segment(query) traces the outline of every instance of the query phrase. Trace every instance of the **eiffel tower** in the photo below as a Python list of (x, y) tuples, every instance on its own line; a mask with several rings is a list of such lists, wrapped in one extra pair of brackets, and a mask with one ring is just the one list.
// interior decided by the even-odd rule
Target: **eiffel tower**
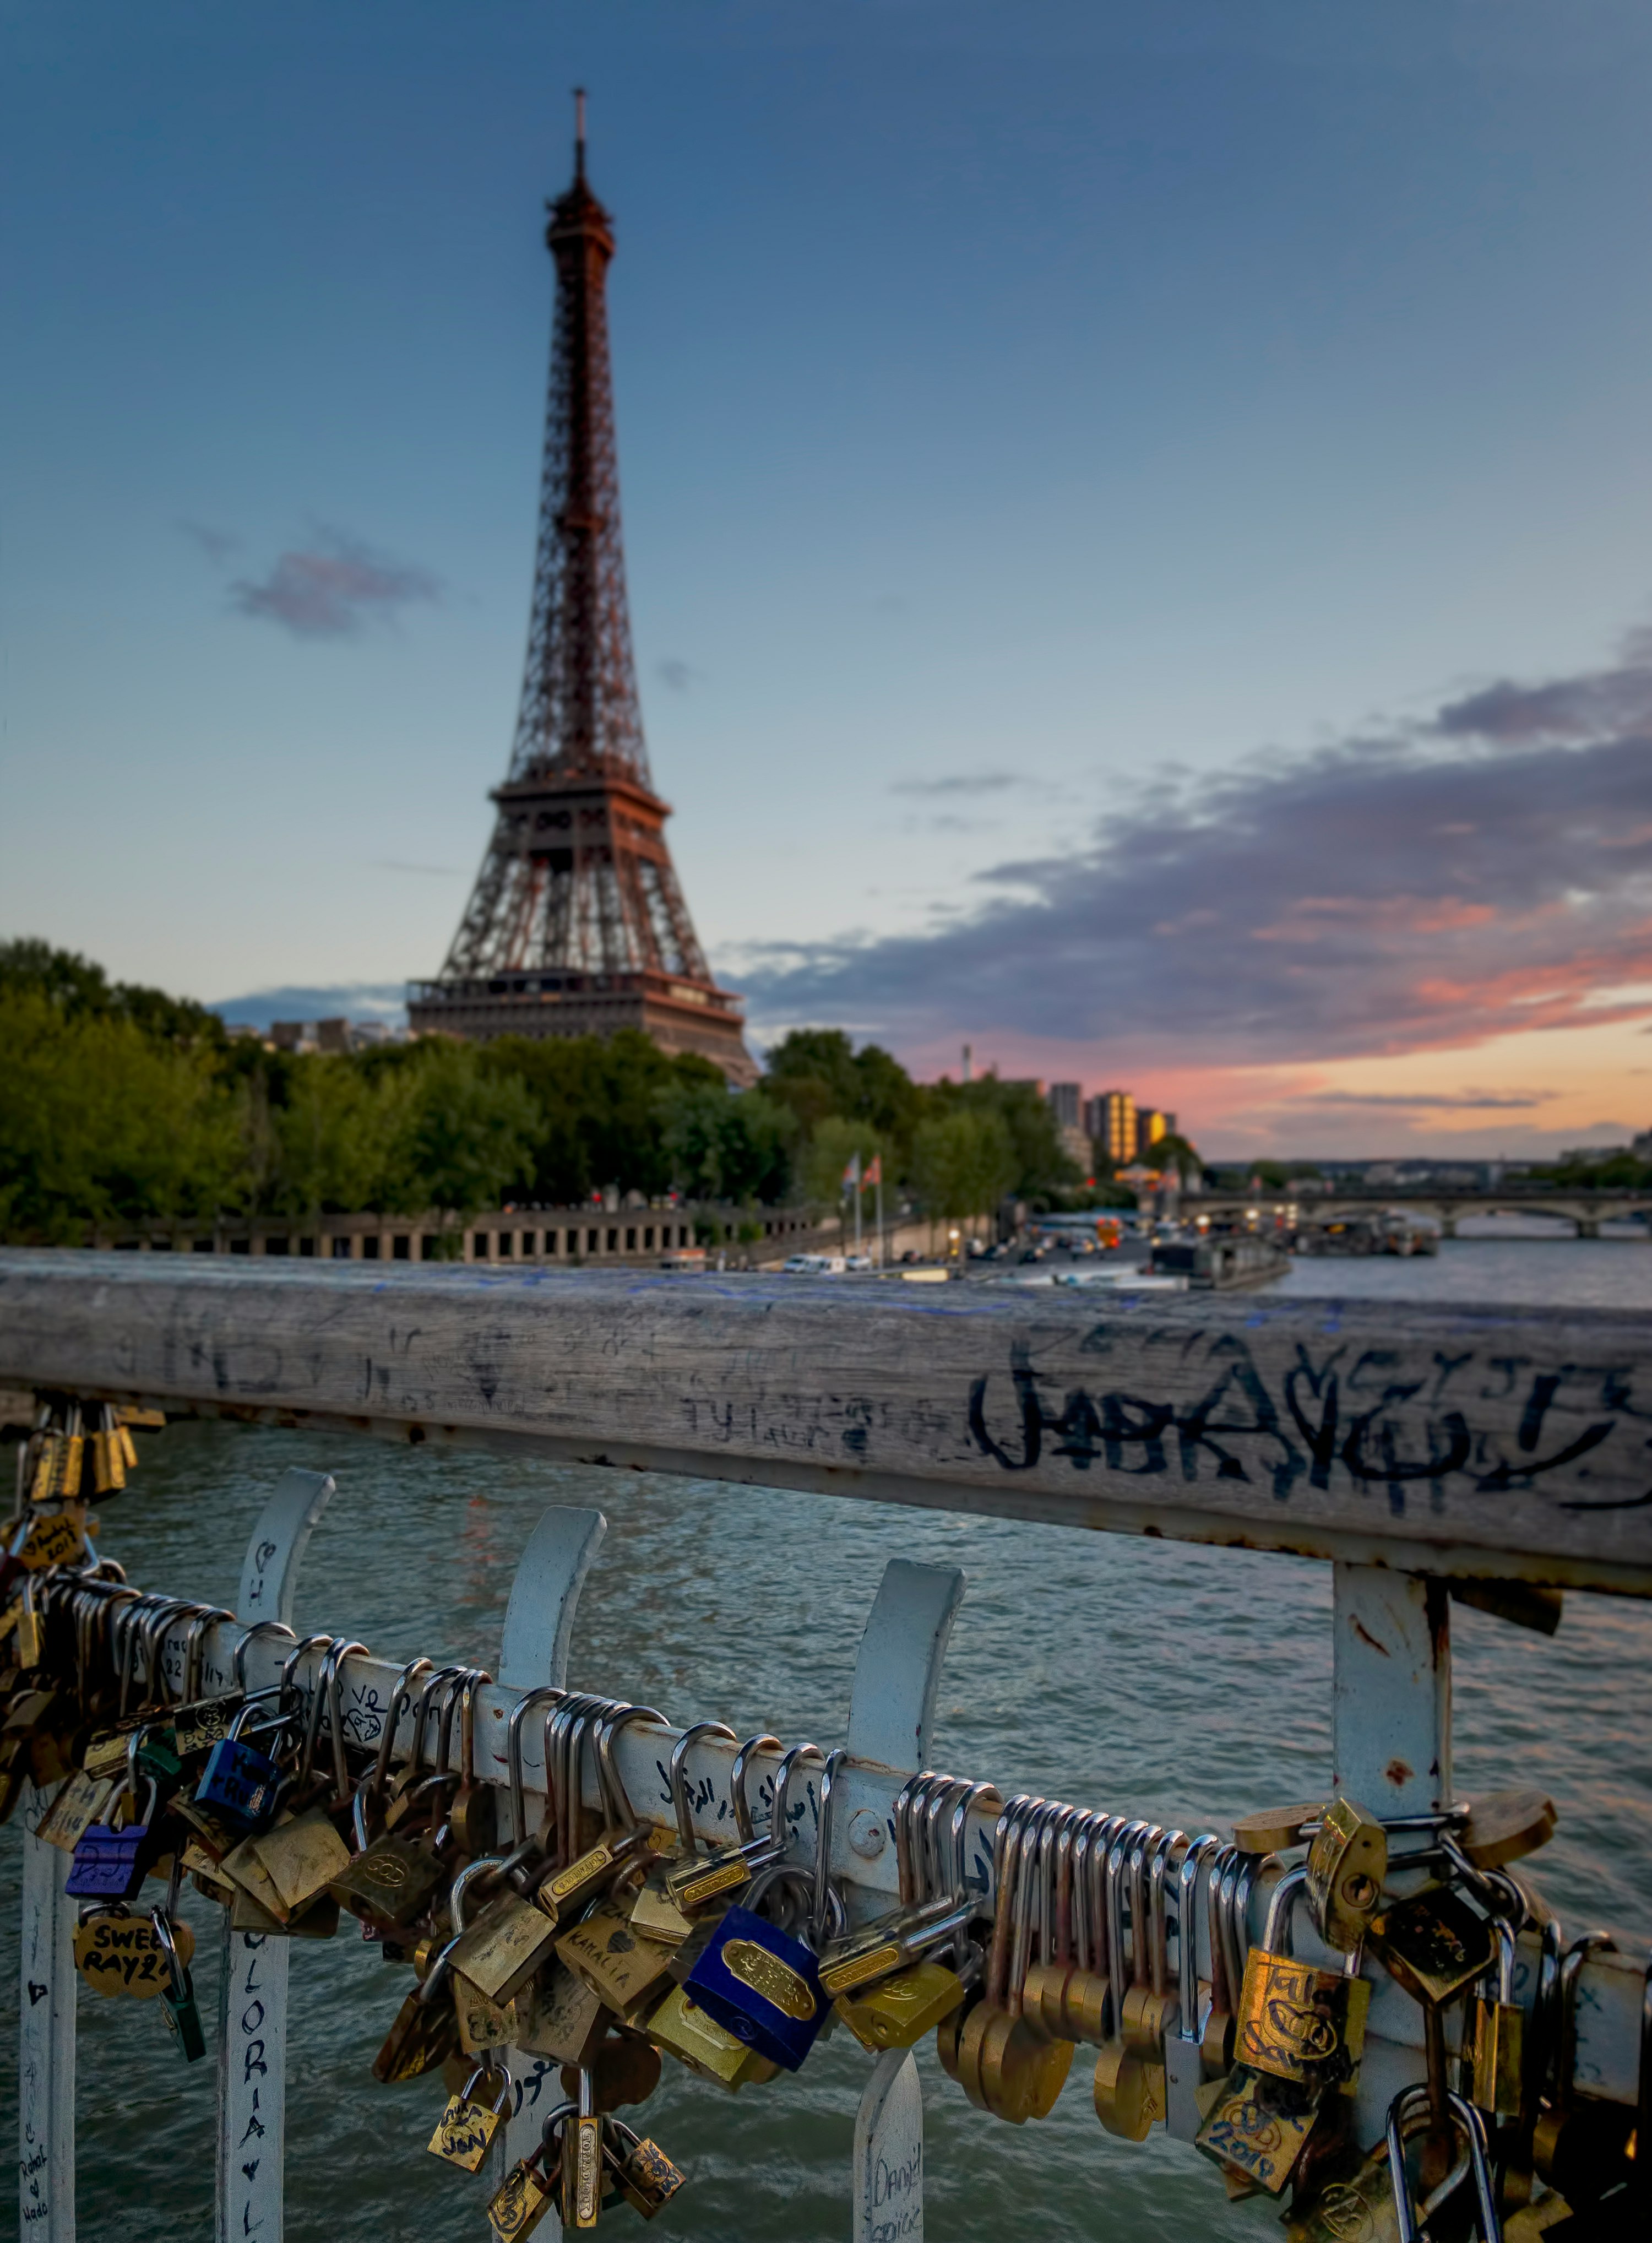
[(550, 208), (546, 240), (556, 266), (556, 294), (533, 603), (524, 680), (508, 779), (492, 792), (497, 816), (482, 868), (439, 978), (412, 985), (408, 1014), (413, 1030), (472, 1037), (603, 1035), (636, 1027), (670, 1053), (698, 1053), (714, 1061), (738, 1087), (752, 1083), (758, 1072), (744, 1045), (741, 1001), (712, 980), (672, 866), (663, 829), (671, 808), (653, 790), (637, 694), (625, 590), (605, 300), (606, 273), (616, 246), (610, 217), (586, 185), (583, 93), (578, 94), (574, 183)]

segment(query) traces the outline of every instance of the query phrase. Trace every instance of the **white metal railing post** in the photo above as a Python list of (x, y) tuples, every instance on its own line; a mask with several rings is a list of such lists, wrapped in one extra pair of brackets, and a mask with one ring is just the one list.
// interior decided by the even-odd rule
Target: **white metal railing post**
[(70, 1867), (68, 1856), (32, 1835), (54, 1795), (53, 1788), (40, 1789), (26, 1782), (20, 1808), (24, 1822), (19, 2004), (19, 2234), (37, 2243), (75, 2243), (76, 1977), (72, 1943), (78, 1910), (64, 1891)]
[[(1436, 1811), (1453, 1799), (1451, 1652), (1448, 1590), (1443, 1581), (1382, 1567), (1338, 1562), (1333, 1566), (1332, 1786), (1385, 1819)], [(1364, 2137), (1381, 2130), (1392, 2097), (1419, 2076), (1413, 2007), (1400, 1989), (1382, 1971), (1372, 1975), (1369, 2022), (1357, 2094), (1357, 2124)]]
[[(214, 2243), (281, 2243), (284, 2215), (284, 2133), (289, 1942), (282, 1937), (233, 1930), (226, 1907), (221, 1932), (218, 2043), (218, 2115)], [(246, 1549), (235, 1613), (244, 1626), (273, 1620), (291, 1625), (299, 1570), (309, 1538), (336, 1489), (329, 1475), (293, 1468), (284, 1473), (260, 1514)]]
[[(962, 1571), (893, 1559), (887, 1564), (861, 1640), (852, 1694), (846, 1741), (850, 1759), (913, 1774), (929, 1766), (930, 1724), (946, 1648), (967, 1581)], [(923, 2215), (923, 2118), (920, 2085), (912, 2051), (891, 2050), (876, 2059), (856, 2113), (852, 2180), (853, 2243), (889, 2243), (921, 2235)], [(887, 1822), (863, 1806), (838, 1825), (845, 1843), (857, 1855), (881, 1852), (889, 1842)]]
[[(555, 1506), (543, 1513), (524, 1547), (515, 1573), (502, 1633), (499, 1682), (507, 1688), (564, 1687), (573, 1626), (582, 1586), (607, 1531), (607, 1518), (599, 1511)], [(507, 2168), (538, 2145), (544, 2112), (559, 2098), (559, 2065), (555, 2059), (512, 2048), (507, 2058), (516, 2088), (499, 2153)], [(489, 1726), (486, 1752), (495, 1782), (505, 1781), (508, 1770), (503, 1721)], [(540, 2225), (549, 2239), (561, 2233), (553, 2212)], [(478, 1729), (478, 1767), (482, 1766), (483, 1737)]]

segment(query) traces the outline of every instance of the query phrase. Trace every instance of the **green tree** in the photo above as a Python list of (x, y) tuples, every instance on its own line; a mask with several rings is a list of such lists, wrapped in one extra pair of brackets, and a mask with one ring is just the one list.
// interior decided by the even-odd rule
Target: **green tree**
[(637, 1030), (624, 1030), (610, 1039), (501, 1038), (481, 1047), (481, 1066), (490, 1078), (520, 1080), (535, 1101), (540, 1116), (523, 1183), (525, 1195), (550, 1204), (572, 1204), (610, 1185), (654, 1196), (671, 1182), (671, 1162), (662, 1137), (661, 1100), (677, 1088), (694, 1088), (726, 1097), (725, 1078), (714, 1063), (694, 1054), (669, 1055)]
[(1011, 1188), (1015, 1176), (1017, 1155), (1010, 1130), (1001, 1113), (958, 1106), (923, 1121), (914, 1135), (913, 1176), (930, 1216), (947, 1221), (988, 1213)]
[(389, 1155), (385, 1186), (387, 1204), (403, 1212), (441, 1209), (458, 1229), (480, 1208), (496, 1204), (527, 1168), (542, 1117), (522, 1078), (485, 1071), (475, 1047), (443, 1039), (421, 1046)]
[(104, 968), (78, 953), (59, 950), (37, 939), (21, 938), (0, 944), (0, 991), (38, 995), (57, 1008), (65, 1019), (105, 1018), (127, 1020), (154, 1039), (221, 1051), (229, 1041), (219, 1017), (197, 1003), (147, 987), (110, 982)]
[(786, 1116), (759, 1088), (735, 1094), (724, 1085), (690, 1082), (674, 1086), (662, 1095), (659, 1108), (664, 1149), (676, 1185), (689, 1196), (742, 1203), (756, 1201), (771, 1203), (784, 1196), (788, 1175)]
[(964, 1085), (944, 1078), (926, 1093), (928, 1111), (946, 1115), (961, 1111), (998, 1119), (1007, 1134), (1013, 1155), (1013, 1173), (1004, 1189), (1028, 1199), (1056, 1194), (1080, 1181), (1081, 1172), (1066, 1151), (1053, 1113), (1034, 1083), (1001, 1081), (992, 1074)]
[(131, 1020), (87, 1009), (67, 1018), (60, 1003), (36, 990), (0, 990), (0, 1053), (3, 1053), (4, 1095), (0, 1097), (0, 1229), (9, 1236), (69, 1243), (83, 1238), (86, 1228), (159, 1219), (209, 1218), (236, 1195), (239, 1151), (235, 1101), (204, 1054), (151, 1041)]
[(795, 1116), (800, 1137), (809, 1137), (828, 1116), (867, 1125), (899, 1162), (904, 1163), (913, 1132), (921, 1115), (924, 1095), (893, 1056), (874, 1044), (854, 1050), (848, 1036), (840, 1030), (806, 1029), (790, 1032), (770, 1054), (764, 1088)]

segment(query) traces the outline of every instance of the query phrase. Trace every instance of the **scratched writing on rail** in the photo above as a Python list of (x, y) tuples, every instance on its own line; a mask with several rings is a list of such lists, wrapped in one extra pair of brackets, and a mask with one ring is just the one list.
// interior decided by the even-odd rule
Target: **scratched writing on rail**
[(1081, 1472), (1096, 1465), (1126, 1476), (1270, 1484), (1273, 1496), (1286, 1501), (1299, 1485), (1326, 1491), (1338, 1469), (1356, 1484), (1386, 1489), (1392, 1510), (1404, 1512), (1407, 1487), (1422, 1483), (1438, 1505), (1447, 1480), (1455, 1477), (1482, 1495), (1541, 1488), (1547, 1475), (1563, 1474), (1554, 1491), (1561, 1509), (1631, 1509), (1652, 1504), (1652, 1492), (1596, 1499), (1574, 1492), (1592, 1476), (1587, 1461), (1624, 1425), (1638, 1452), (1647, 1451), (1649, 1412), (1633, 1397), (1626, 1371), (1596, 1366), (1534, 1367), (1526, 1357), (1435, 1350), (1426, 1360), (1391, 1349), (1334, 1345), (1315, 1351), (1299, 1340), (1286, 1368), (1265, 1374), (1242, 1338), (1226, 1333), (1183, 1351), (1177, 1397), (1143, 1391), (1138, 1356), (1131, 1388), (1064, 1386), (1058, 1393), (1023, 1340), (1012, 1344), (1008, 1380), (983, 1375), (971, 1382), (967, 1425), (973, 1446), (1007, 1472), (1026, 1472), (1059, 1458)]

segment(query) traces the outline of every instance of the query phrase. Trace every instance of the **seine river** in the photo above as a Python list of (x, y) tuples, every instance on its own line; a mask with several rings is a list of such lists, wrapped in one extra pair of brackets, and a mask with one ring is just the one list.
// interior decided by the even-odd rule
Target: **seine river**
[[(545, 1505), (599, 1505), (610, 1530), (582, 1601), (570, 1682), (752, 1730), (840, 1742), (858, 1637), (887, 1558), (897, 1554), (965, 1567), (970, 1579), (941, 1697), (934, 1758), (954, 1771), (1200, 1829), (1268, 1802), (1315, 1795), (1328, 1778), (1329, 1573), (1313, 1562), (882, 1508), (868, 1504), (199, 1423), (150, 1437), (132, 1491), (107, 1510), (104, 1546), (136, 1582), (227, 1602), (258, 1506), (288, 1464), (332, 1471), (339, 1493), (309, 1548), (297, 1616), (303, 1627), (347, 1630), (382, 1653), (491, 1662), (516, 1553)], [(1459, 1789), (1541, 1783), (1561, 1812), (1540, 1874), (1570, 1930), (1604, 1923), (1642, 1942), (1652, 1932), (1652, 1612), (1621, 1600), (1573, 1594), (1552, 1640), (1454, 1607)], [(485, 2243), (484, 2186), (425, 2155), (440, 2083), (379, 2087), (368, 2065), (409, 1980), (347, 1936), (293, 1947), (287, 2218), (289, 2243)], [(1082, 2050), (1052, 2118), (1016, 2130), (974, 2112), (924, 2045), (927, 2237), (934, 2243), (1016, 2234), (1257, 2237), (1280, 2233), (1266, 2199), (1230, 2208), (1213, 2167), (1161, 2134), (1138, 2148), (1105, 2137), (1094, 2118)], [(868, 2059), (840, 2032), (797, 2076), (729, 2099), (671, 2065), (642, 2122), (691, 2176), (653, 2232), (727, 2243), (839, 2243), (850, 2232), (847, 2182), (854, 2111)], [(78, 2170), (80, 2232), (89, 2243), (173, 2243), (211, 2235), (214, 2080), (210, 2060), (186, 2070), (149, 2005), (81, 1997)], [(1437, 1260), (1297, 1264), (1282, 1288), (1300, 1294), (1652, 1307), (1652, 1254), (1644, 1243), (1501, 1239), (1447, 1243)], [(214, 1910), (188, 1895), (202, 2011), (215, 2014)], [(6, 1955), (16, 1956), (17, 1824), (0, 1833)], [(0, 2065), (8, 2110), (15, 2111), (15, 1963), (6, 1966)]]

